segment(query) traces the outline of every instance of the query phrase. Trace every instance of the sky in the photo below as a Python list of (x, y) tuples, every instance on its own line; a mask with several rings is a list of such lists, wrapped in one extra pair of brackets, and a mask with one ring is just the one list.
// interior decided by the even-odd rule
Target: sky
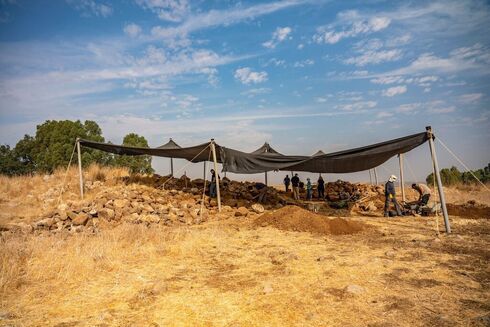
[[(48, 1), (0, 0), (0, 143), (13, 146), (25, 134), (35, 135), (36, 126), (48, 119), (95, 120), (101, 127), (106, 140), (120, 144), (124, 135), (133, 132), (145, 136), (151, 146), (158, 146), (173, 138), (180, 146), (191, 146), (215, 138), (217, 144), (251, 152), (268, 141), (279, 153), (309, 155), (317, 151), (332, 152), (375, 143), (420, 132), (430, 125), (441, 140), (472, 169), (484, 167), (490, 160), (490, 6), (489, 1), (322, 1), (293, 0), (279, 1), (96, 0), (52, 0)], [(423, 180), (432, 171), (428, 147), (424, 145), (405, 155), (406, 180)], [(435, 143), (440, 167), (463, 167), (439, 144)], [(202, 175), (202, 165), (189, 165), (177, 159), (174, 170), (195, 177)], [(380, 181), (398, 170), (398, 159), (394, 158), (377, 169)], [(327, 179), (370, 180), (367, 172), (345, 175), (326, 175)], [(157, 173), (168, 174), (169, 159), (155, 157), (152, 163)], [(269, 180), (274, 183), (282, 181), (284, 173), (269, 173)], [(248, 176), (230, 176), (238, 179), (263, 180), (263, 174)]]

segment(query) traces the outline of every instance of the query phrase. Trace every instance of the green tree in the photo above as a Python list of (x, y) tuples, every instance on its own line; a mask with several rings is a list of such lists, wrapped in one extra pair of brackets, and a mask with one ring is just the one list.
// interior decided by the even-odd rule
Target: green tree
[[(128, 167), (132, 173), (144, 173), (149, 174), (155, 172), (151, 166), (152, 157), (147, 155), (135, 156), (120, 155), (114, 157), (114, 164), (119, 166)], [(128, 146), (139, 147), (143, 147), (148, 148), (149, 146), (147, 141), (144, 137), (139, 135), (135, 133), (130, 133), (125, 136), (123, 140), (123, 145)]]
[(11, 149), (9, 145), (0, 145), (0, 174), (9, 175), (14, 175), (21, 174), (22, 168), (14, 153), (13, 149)]
[[(73, 150), (74, 144), (77, 137), (99, 142), (104, 142), (101, 129), (94, 121), (86, 121), (82, 124), (79, 120), (75, 121), (66, 120), (62, 121), (49, 120), (37, 126), (36, 133), (33, 144), (27, 136), (24, 139), (26, 144), (21, 147), (30, 149), (29, 157), (33, 162), (37, 171), (46, 172), (51, 172), (58, 167), (67, 165)], [(87, 165), (94, 162), (103, 163), (107, 162), (108, 155), (98, 150), (84, 148), (82, 152), (82, 165)], [(27, 155), (28, 151), (25, 151), (22, 155)]]
[(19, 164), (19, 169), (18, 174), (26, 174), (33, 173), (36, 169), (34, 157), (34, 153), (36, 145), (35, 140), (32, 136), (25, 135), (23, 139), (19, 140), (14, 149), (13, 149), (15, 157)]

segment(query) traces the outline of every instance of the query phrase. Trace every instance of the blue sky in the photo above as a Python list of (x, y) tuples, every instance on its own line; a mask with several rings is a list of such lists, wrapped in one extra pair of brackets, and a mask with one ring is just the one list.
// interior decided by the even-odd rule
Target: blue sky
[[(120, 144), (125, 133), (135, 132), (145, 136), (152, 147), (164, 143), (171, 137), (183, 146), (201, 143), (213, 137), (222, 145), (252, 151), (267, 141), (280, 152), (291, 154), (311, 154), (319, 150), (330, 152), (373, 143), (422, 131), (427, 124), (472, 168), (479, 168), (490, 161), (489, 95), (490, 85), (490, 5), (485, 1), (267, 1), (262, 2), (240, 1), (133, 0), (109, 1), (89, 0), (43, 1), (0, 0), (0, 142), (12, 145), (25, 134), (34, 134), (36, 125), (47, 119), (94, 119), (100, 124), (107, 140)], [(422, 179), (431, 171), (427, 146), (406, 155), (410, 166), (409, 179)], [(379, 168), (381, 178), (397, 170), (394, 159)], [(456, 164), (442, 148), (438, 147), (441, 167)], [(168, 159), (154, 159), (155, 168), (163, 174), (168, 168)], [(365, 181), (368, 173), (361, 173), (338, 177)], [(185, 168), (192, 174), (203, 169)], [(281, 175), (273, 175), (271, 180), (278, 181)]]

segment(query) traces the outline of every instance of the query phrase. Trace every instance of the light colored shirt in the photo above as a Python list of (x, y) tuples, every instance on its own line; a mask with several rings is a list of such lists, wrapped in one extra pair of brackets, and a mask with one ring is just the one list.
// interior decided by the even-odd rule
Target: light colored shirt
[(431, 193), (431, 191), (429, 187), (426, 184), (420, 183), (418, 184), (417, 185), (418, 189), (422, 192), (421, 195), (428, 195), (426, 194), (430, 195)]

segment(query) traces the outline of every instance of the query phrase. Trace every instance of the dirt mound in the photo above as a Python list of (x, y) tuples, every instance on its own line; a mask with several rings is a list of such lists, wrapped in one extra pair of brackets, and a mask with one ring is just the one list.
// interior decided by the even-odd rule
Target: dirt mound
[(331, 219), (321, 215), (316, 214), (296, 206), (287, 206), (278, 210), (266, 213), (257, 218), (253, 223), (254, 226), (259, 227), (272, 226), (278, 229), (292, 231), (309, 232), (314, 234), (325, 235), (331, 234), (335, 235), (352, 234), (360, 231), (364, 229), (365, 225), (361, 223), (338, 218)]
[(490, 207), (482, 204), (479, 204), (474, 201), (469, 201), (466, 203), (461, 205), (455, 204), (447, 204), (447, 207), (449, 215), (459, 216), (461, 217), (475, 219), (490, 219)]

